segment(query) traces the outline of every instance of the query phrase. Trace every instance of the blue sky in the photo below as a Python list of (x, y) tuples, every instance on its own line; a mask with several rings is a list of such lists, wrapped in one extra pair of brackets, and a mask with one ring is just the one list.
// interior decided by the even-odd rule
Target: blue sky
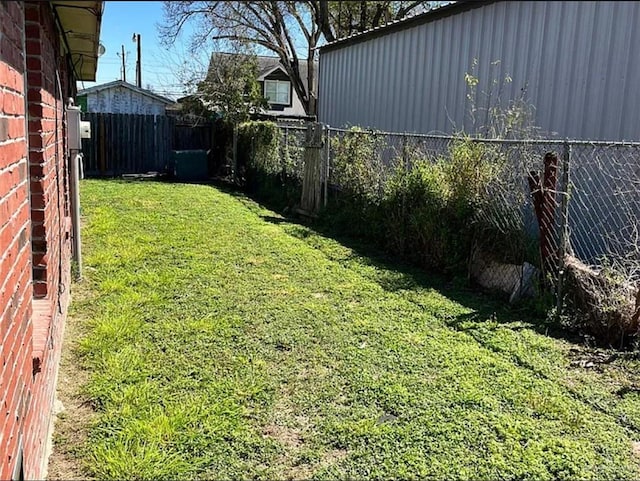
[[(185, 24), (181, 35), (173, 47), (169, 49), (161, 45), (157, 26), (163, 22), (163, 1), (105, 1), (101, 26), (100, 41), (107, 51), (99, 58), (96, 82), (78, 82), (78, 89), (121, 79), (121, 46), (124, 45), (126, 65), (126, 80), (135, 84), (136, 44), (132, 39), (134, 33), (141, 34), (142, 56), (142, 86), (162, 95), (176, 99), (185, 93), (184, 87), (183, 62), (188, 61), (188, 76), (194, 77), (194, 71), (200, 71), (203, 77), (213, 45), (203, 45), (196, 59), (187, 49), (192, 30), (190, 23)], [(304, 42), (300, 36), (298, 43), (300, 58), (305, 58)], [(257, 54), (275, 55), (271, 52), (258, 49)], [(294, 37), (299, 37), (299, 32), (293, 31)]]
[(128, 82), (135, 83), (136, 43), (132, 41), (133, 33), (141, 34), (142, 58), (142, 85), (145, 89), (149, 86), (157, 93), (175, 98), (182, 93), (183, 89), (176, 74), (178, 64), (186, 53), (186, 39), (183, 45), (180, 41), (173, 49), (167, 49), (161, 45), (156, 25), (163, 21), (162, 1), (106, 1), (101, 26), (100, 40), (106, 49), (106, 53), (99, 58), (96, 82), (87, 82), (79, 83), (78, 88), (88, 87), (100, 83), (121, 79), (121, 46), (124, 45), (127, 70), (126, 74)]

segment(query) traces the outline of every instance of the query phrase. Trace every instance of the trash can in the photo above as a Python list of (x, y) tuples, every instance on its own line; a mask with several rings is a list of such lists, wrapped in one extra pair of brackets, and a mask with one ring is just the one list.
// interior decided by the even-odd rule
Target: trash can
[(180, 181), (202, 181), (207, 180), (209, 176), (208, 167), (208, 156), (206, 150), (173, 150), (171, 158), (172, 164), (172, 172), (175, 178)]

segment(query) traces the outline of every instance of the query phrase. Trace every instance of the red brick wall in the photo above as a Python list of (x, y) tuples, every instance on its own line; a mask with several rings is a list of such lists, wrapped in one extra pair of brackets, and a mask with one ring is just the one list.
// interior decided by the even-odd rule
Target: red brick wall
[(73, 94), (66, 58), (61, 48), (49, 2), (1, 2), (0, 7), (0, 284), (0, 338), (1, 342), (0, 393), (0, 479), (12, 478), (22, 446), (24, 476), (28, 479), (41, 478), (44, 474), (45, 448), (51, 425), (51, 415), (70, 286), (70, 255), (67, 163), (64, 141), (64, 99)]
[(1, 352), (0, 377), (0, 454), (0, 479), (11, 478), (18, 453), (20, 439), (24, 432), (26, 411), (31, 391), (32, 361), (32, 329), (31, 322), (32, 275), (30, 239), (31, 235), (26, 134), (24, 94), (24, 65), (22, 41), (23, 6), (16, 2), (1, 2), (0, 7), (0, 94), (0, 248), (0, 309), (1, 313), (0, 328)]

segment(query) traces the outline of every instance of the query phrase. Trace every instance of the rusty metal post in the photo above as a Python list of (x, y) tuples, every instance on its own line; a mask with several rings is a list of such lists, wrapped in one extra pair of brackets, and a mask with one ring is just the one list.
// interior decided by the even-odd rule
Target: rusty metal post
[(560, 242), (558, 256), (558, 274), (556, 290), (556, 321), (559, 323), (563, 305), (562, 298), (563, 294), (565, 267), (566, 269), (565, 259), (569, 246), (569, 236), (568, 225), (569, 215), (568, 211), (570, 196), (570, 173), (571, 151), (571, 145), (567, 140), (563, 146), (562, 179), (560, 190), (562, 196), (561, 205), (560, 228)]
[(544, 170), (542, 182), (542, 200), (540, 232), (541, 239), (540, 244), (543, 269), (546, 274), (556, 271), (557, 265), (557, 252), (553, 244), (554, 223), (557, 204), (556, 200), (557, 188), (558, 158), (554, 152), (548, 152), (544, 158)]

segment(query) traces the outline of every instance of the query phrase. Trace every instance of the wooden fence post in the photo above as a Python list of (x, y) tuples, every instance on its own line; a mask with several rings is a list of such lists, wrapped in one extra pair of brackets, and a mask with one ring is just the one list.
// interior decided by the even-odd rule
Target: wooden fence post
[(304, 162), (304, 169), (302, 189), (301, 206), (302, 213), (309, 215), (315, 215), (320, 209), (322, 201), (322, 169), (323, 125), (316, 122), (309, 122), (307, 126), (305, 141)]

